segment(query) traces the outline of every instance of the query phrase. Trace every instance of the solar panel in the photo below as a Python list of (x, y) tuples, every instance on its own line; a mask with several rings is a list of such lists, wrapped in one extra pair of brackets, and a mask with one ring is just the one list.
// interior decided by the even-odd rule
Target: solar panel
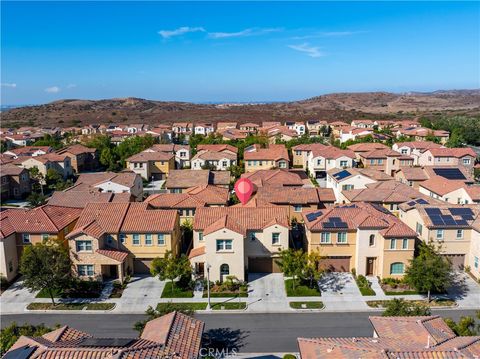
[(462, 180), (466, 179), (466, 178), (461, 171), (457, 168), (434, 168), (433, 171), (434, 171), (436, 175), (443, 177), (447, 179), (456, 180)]
[(322, 215), (322, 212), (320, 211), (316, 212), (315, 212), (307, 214), (306, 217), (309, 222), (313, 221), (318, 218), (318, 217)]
[(453, 217), (449, 215), (445, 215), (441, 217), (445, 224), (448, 225), (456, 225), (457, 223)]
[(31, 355), (37, 348), (36, 346), (32, 346), (30, 347), (26, 345), (10, 351), (3, 356), (3, 358), (10, 359), (26, 359), (30, 357)]
[(79, 346), (84, 347), (125, 347), (133, 341), (136, 339), (126, 338), (85, 338), (82, 342), (78, 344)]
[(328, 220), (330, 220), (330, 222), (341, 222), (341, 218), (337, 217), (332, 217)]
[(337, 228), (348, 228), (348, 226), (346, 222), (337, 222), (335, 223), (336, 227)]
[(433, 215), (437, 215), (440, 216), (441, 214), (441, 213), (440, 209), (436, 208), (426, 208), (425, 211), (429, 216)]
[(461, 215), (459, 216), (468, 215), (473, 215), (473, 211), (469, 208), (448, 208), (448, 209), (452, 215)]
[(343, 170), (333, 175), (334, 178), (338, 180), (340, 180), (347, 177), (351, 175), (347, 170)]
[(414, 201), (411, 201), (407, 203), (408, 206), (412, 206), (416, 204), (418, 202)]
[(423, 199), (418, 199), (416, 202), (419, 204), (428, 204), (429, 202)]
[(441, 216), (439, 215), (429, 215), (430, 220), (431, 220), (434, 225), (444, 225), (444, 222)]
[(335, 228), (335, 224), (330, 222), (325, 222), (324, 224), (323, 222), (323, 227), (326, 228)]
[(459, 219), (461, 220), (456, 220), (457, 225), (461, 225), (460, 226), (464, 225), (468, 225), (468, 222), (464, 219)]
[(462, 219), (467, 220), (473, 220), (474, 218), (473, 216), (469, 215), (462, 215)]

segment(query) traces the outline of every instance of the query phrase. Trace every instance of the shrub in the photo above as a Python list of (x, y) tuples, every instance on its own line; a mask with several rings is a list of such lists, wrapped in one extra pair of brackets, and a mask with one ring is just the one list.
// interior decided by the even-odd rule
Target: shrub
[(285, 354), (283, 357), (283, 359), (297, 359), (295, 355), (291, 354)]

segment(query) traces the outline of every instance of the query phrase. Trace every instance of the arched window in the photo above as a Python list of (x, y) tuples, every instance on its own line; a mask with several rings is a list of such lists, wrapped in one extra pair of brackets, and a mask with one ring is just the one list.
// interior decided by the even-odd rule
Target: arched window
[(396, 263), (392, 263), (390, 267), (390, 274), (403, 274), (404, 272), (404, 264), (400, 262), (394, 262)]
[(229, 275), (229, 265), (227, 264), (222, 264), (220, 267), (220, 275)]
[(375, 235), (373, 234), (371, 234), (369, 238), (369, 246), (374, 246), (375, 244)]

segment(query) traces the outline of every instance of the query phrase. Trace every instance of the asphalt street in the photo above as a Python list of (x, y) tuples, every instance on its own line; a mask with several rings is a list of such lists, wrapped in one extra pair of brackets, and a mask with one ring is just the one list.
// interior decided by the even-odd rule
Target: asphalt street
[[(296, 337), (313, 337), (328, 336), (332, 337), (371, 336), (373, 330), (367, 318), (372, 315), (380, 315), (380, 312), (364, 312), (330, 313), (319, 313), (265, 314), (198, 314), (194, 316), (206, 323), (205, 333), (212, 338), (214, 343), (222, 341), (231, 348), (237, 348), (240, 352), (249, 353), (297, 352)], [(123, 315), (115, 314), (23, 314), (19, 315), (1, 315), (1, 322), (2, 328), (12, 322), (36, 324), (43, 323), (50, 326), (58, 324), (71, 326), (99, 337), (134, 337), (139, 334), (132, 329), (134, 322), (146, 318), (142, 315), (127, 314)], [(476, 314), (474, 310), (465, 311), (459, 310), (439, 310), (432, 313), (457, 320), (461, 316)]]

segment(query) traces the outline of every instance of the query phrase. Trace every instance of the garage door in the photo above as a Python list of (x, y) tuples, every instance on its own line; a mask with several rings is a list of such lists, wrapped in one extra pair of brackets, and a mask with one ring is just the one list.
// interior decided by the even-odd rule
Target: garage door
[(153, 259), (135, 259), (134, 262), (134, 270), (135, 274), (150, 274), (150, 267), (152, 260)]
[(320, 266), (321, 269), (330, 271), (335, 272), (349, 272), (350, 270), (350, 256), (331, 256), (326, 258), (321, 261)]
[(280, 268), (273, 258), (267, 257), (250, 257), (248, 260), (248, 269), (249, 273), (277, 273), (282, 272)]
[(446, 258), (451, 262), (452, 266), (453, 269), (457, 270), (458, 269), (462, 269), (463, 271), (465, 260), (465, 255), (463, 254), (450, 254), (448, 255), (442, 255)]

